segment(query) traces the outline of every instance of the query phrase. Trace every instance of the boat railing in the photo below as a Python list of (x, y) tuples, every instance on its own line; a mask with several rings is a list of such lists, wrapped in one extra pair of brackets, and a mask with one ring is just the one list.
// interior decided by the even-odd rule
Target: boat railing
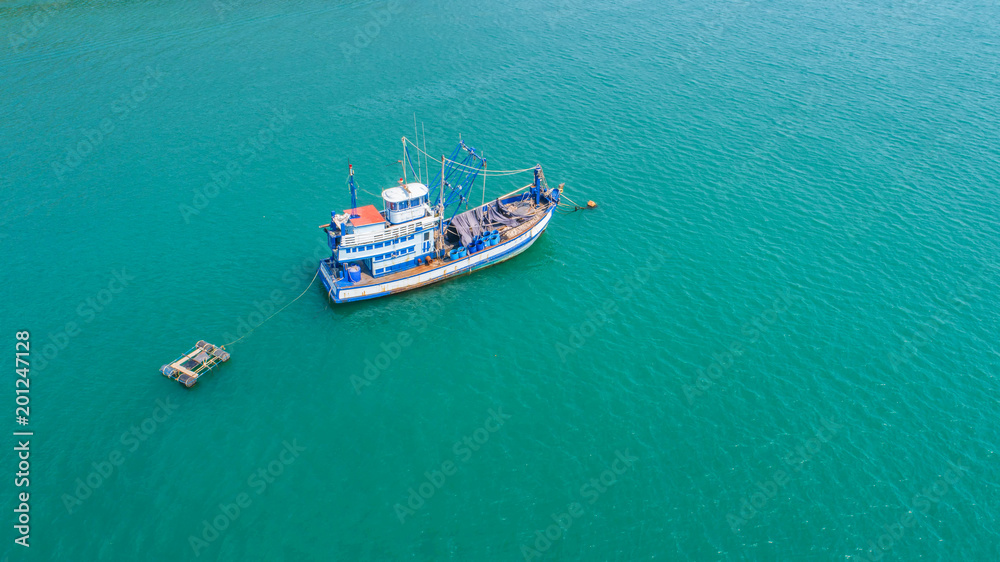
[(372, 233), (365, 233), (342, 236), (341, 246), (346, 247), (376, 243), (394, 239), (412, 234), (417, 231), (433, 227), (437, 222), (437, 217), (426, 217), (416, 221), (412, 221), (401, 226), (390, 228), (383, 231)]

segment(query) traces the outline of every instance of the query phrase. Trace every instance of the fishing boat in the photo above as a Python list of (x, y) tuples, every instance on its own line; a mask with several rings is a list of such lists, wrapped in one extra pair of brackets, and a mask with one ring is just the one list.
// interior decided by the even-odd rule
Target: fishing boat
[[(352, 206), (341, 213), (331, 212), (331, 223), (321, 226), (327, 233), (331, 256), (320, 263), (318, 273), (330, 299), (336, 303), (364, 300), (395, 294), (453, 278), (510, 259), (529, 248), (544, 231), (559, 203), (561, 187), (548, 188), (541, 165), (521, 170), (490, 171), (481, 153), (460, 141), (449, 157), (440, 157), (440, 169), (430, 181), (422, 183), (421, 176), (430, 175), (426, 151), (403, 137), (403, 176), (396, 185), (381, 191), (381, 211), (374, 205), (358, 206), (354, 169), (349, 165), (348, 181)], [(485, 194), (487, 177), (511, 176), (532, 173), (534, 178), (529, 184), (487, 202)], [(481, 204), (469, 208), (473, 188), (478, 178), (483, 179)], [(419, 166), (421, 153), (424, 157), (424, 167)]]

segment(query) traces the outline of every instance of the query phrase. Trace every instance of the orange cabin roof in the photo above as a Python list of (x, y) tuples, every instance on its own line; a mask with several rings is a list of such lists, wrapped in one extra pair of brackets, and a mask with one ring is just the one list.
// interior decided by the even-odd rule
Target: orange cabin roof
[(374, 205), (369, 205), (353, 209), (348, 209), (343, 212), (352, 215), (359, 215), (359, 218), (352, 218), (350, 221), (353, 227), (359, 227), (384, 222), (385, 220)]

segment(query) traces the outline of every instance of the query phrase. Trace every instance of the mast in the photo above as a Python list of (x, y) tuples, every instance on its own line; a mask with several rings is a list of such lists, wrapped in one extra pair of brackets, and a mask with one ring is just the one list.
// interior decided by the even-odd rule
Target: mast
[[(424, 167), (424, 171), (428, 174), (428, 179), (431, 178), (427, 161), (426, 142), (426, 133), (423, 122), (421, 122), (421, 128), (423, 140)], [(419, 153), (420, 149), (418, 145), (418, 161), (420, 157)]]
[(361, 216), (357, 214), (356, 187), (354, 180), (354, 174), (352, 165), (349, 162), (349, 183), (351, 195), (351, 205), (350, 218), (358, 218)]
[[(486, 182), (487, 174), (487, 163), (485, 159), (482, 160), (483, 166), (483, 189), (482, 206), (485, 207)], [(482, 231), (486, 213), (481, 210), (480, 214), (479, 223), (480, 230)]]
[(534, 192), (535, 204), (536, 205), (540, 204), (541, 182), (540, 177), (541, 165), (536, 165), (534, 172), (534, 186), (532, 190)]
[(441, 161), (441, 175), (439, 207), (440, 219), (440, 231), (442, 251), (443, 253), (444, 243), (444, 196), (445, 174), (445, 156), (442, 154)]

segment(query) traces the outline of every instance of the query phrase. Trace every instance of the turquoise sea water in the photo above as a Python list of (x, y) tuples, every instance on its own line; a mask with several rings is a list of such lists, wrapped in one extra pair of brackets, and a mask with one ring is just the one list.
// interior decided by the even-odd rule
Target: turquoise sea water
[[(9, 1), (0, 6), (0, 303), (0, 327), (12, 365), (16, 330), (31, 332), (30, 548), (15, 545), (15, 437), (1, 446), (3, 560), (940, 560), (1000, 560), (1000, 344), (997, 108), (1000, 104), (998, 10), (995, 2), (852, 1), (552, 2), (208, 2)], [(200, 339), (219, 343), (304, 291), (324, 246), (319, 226), (347, 205), (347, 160), (368, 194), (396, 182), (402, 135), (412, 136), (414, 112), (426, 126), (428, 150), (440, 154), (461, 137), (486, 153), (494, 170), (543, 163), (549, 183), (566, 183), (569, 197), (599, 202), (598, 210), (556, 216), (544, 236), (524, 255), (469, 277), (388, 299), (332, 307), (317, 286), (232, 349), (232, 360), (189, 391), (156, 370)], [(4, 373), (7, 425), (14, 432), (14, 371)], [(495, 196), (520, 184), (491, 177), (486, 189)]]

